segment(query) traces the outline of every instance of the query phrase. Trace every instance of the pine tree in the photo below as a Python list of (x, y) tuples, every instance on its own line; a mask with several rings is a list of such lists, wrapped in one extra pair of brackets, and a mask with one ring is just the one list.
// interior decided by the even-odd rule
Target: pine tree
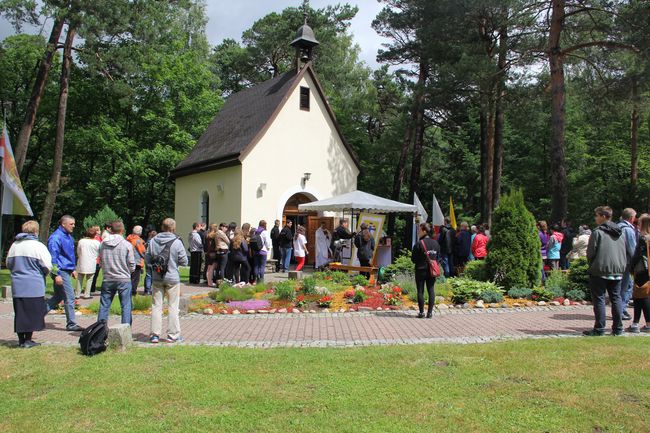
[(491, 230), (491, 239), (488, 245), (487, 267), (495, 279), (496, 283), (508, 289), (515, 287), (520, 288), (525, 287), (530, 288), (540, 283), (542, 262), (540, 252), (541, 245), (537, 231), (534, 217), (527, 209), (525, 205), (522, 190), (516, 190), (503, 197), (498, 208), (494, 212)]

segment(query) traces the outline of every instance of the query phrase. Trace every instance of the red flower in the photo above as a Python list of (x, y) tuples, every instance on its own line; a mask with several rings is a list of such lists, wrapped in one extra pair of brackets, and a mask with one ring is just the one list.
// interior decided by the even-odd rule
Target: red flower
[(353, 289), (349, 289), (344, 292), (344, 297), (347, 298), (353, 298), (355, 295), (355, 290)]
[(402, 292), (401, 288), (396, 286), (392, 290), (395, 294), (400, 295)]

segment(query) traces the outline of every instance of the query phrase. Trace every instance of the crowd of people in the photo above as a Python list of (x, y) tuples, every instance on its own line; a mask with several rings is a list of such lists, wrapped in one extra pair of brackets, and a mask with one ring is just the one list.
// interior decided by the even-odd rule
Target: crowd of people
[[(239, 285), (264, 281), (267, 259), (272, 256), (276, 261), (276, 272), (287, 272), (293, 256), (297, 270), (301, 270), (309, 253), (305, 228), (299, 225), (294, 231), (291, 219), (281, 228), (278, 219), (270, 231), (263, 219), (256, 228), (245, 222), (240, 228), (236, 223), (209, 224), (194, 223), (188, 238), (189, 259), (184, 243), (176, 233), (176, 222), (170, 218), (163, 220), (160, 233), (151, 230), (144, 240), (142, 226), (134, 226), (127, 237), (122, 221), (107, 222), (103, 230), (90, 226), (76, 245), (73, 237), (75, 218), (65, 214), (45, 245), (38, 241), (39, 225), (35, 220), (24, 223), (8, 253), (7, 266), (11, 270), (15, 325), (20, 347), (34, 347), (33, 333), (45, 328), (44, 316), (62, 303), (66, 318), (66, 330), (76, 332), (84, 331), (76, 322), (75, 301), (79, 298), (89, 298), (96, 288), (98, 273), (103, 272), (98, 320), (107, 320), (112, 299), (117, 295), (121, 305), (121, 322), (131, 324), (132, 297), (136, 294), (143, 270), (145, 274), (144, 294), (152, 296), (150, 341), (157, 344), (161, 339), (164, 295), (168, 297), (169, 311), (166, 342), (182, 341), (179, 317), (180, 279), (179, 267), (190, 265), (190, 282), (213, 287), (226, 280)], [(580, 226), (576, 237), (568, 223), (549, 225), (544, 221), (538, 221), (538, 231), (545, 268), (555, 270), (568, 269), (572, 259), (586, 257), (589, 263), (590, 287), (596, 321), (593, 329), (585, 335), (603, 335), (605, 331), (605, 294), (609, 296), (612, 307), (613, 335), (623, 333), (622, 320), (633, 320), (627, 330), (634, 333), (650, 331), (650, 275), (648, 269), (648, 254), (650, 250), (650, 215), (644, 214), (636, 218), (636, 212), (629, 208), (623, 210), (619, 224), (612, 223), (613, 210), (602, 205), (595, 210), (596, 229), (592, 230), (586, 225)], [(431, 273), (431, 261), (441, 264), (440, 274), (451, 277), (470, 260), (485, 260), (488, 253), (489, 230), (485, 225), (471, 226), (462, 221), (458, 231), (452, 227), (448, 217), (436, 235), (428, 223), (419, 224), (419, 238), (412, 251), (417, 289), (419, 312), (418, 317), (431, 317), (435, 298), (434, 288), (436, 276)], [(322, 223), (315, 234), (315, 266), (320, 269), (333, 261), (340, 261), (342, 248), (354, 241), (360, 265), (369, 267), (376, 244), (369, 226), (362, 224), (358, 233), (350, 232), (348, 219), (343, 218), (331, 234)], [(45, 301), (45, 279), (48, 275), (53, 279), (54, 294)], [(426, 285), (429, 301), (426, 316), (424, 310)], [(626, 311), (631, 298), (633, 305), (633, 318)], [(646, 322), (644, 327), (639, 326), (642, 314)]]

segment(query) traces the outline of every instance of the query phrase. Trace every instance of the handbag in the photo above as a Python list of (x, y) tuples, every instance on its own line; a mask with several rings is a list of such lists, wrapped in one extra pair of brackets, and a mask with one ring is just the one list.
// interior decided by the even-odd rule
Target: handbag
[(649, 261), (648, 263), (649, 265), (647, 270), (649, 278), (643, 285), (634, 284), (632, 298), (635, 299), (642, 299), (650, 297), (650, 243), (646, 239), (646, 251), (647, 255), (646, 257)]
[(435, 259), (431, 259), (429, 256), (428, 251), (424, 242), (424, 240), (421, 240), (421, 243), (425, 257), (428, 263), (428, 268), (430, 276), (436, 278), (440, 276), (441, 274), (439, 265), (437, 260)]

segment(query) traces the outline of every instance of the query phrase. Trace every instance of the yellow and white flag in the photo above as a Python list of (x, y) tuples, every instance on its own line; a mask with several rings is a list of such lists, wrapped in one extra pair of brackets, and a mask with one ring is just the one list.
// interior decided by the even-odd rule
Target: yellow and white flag
[(0, 179), (4, 187), (2, 203), (2, 214), (13, 215), (33, 216), (32, 210), (22, 187), (18, 173), (12, 149), (9, 141), (9, 137), (5, 125), (0, 142), (0, 157), (2, 157), (2, 169)]

